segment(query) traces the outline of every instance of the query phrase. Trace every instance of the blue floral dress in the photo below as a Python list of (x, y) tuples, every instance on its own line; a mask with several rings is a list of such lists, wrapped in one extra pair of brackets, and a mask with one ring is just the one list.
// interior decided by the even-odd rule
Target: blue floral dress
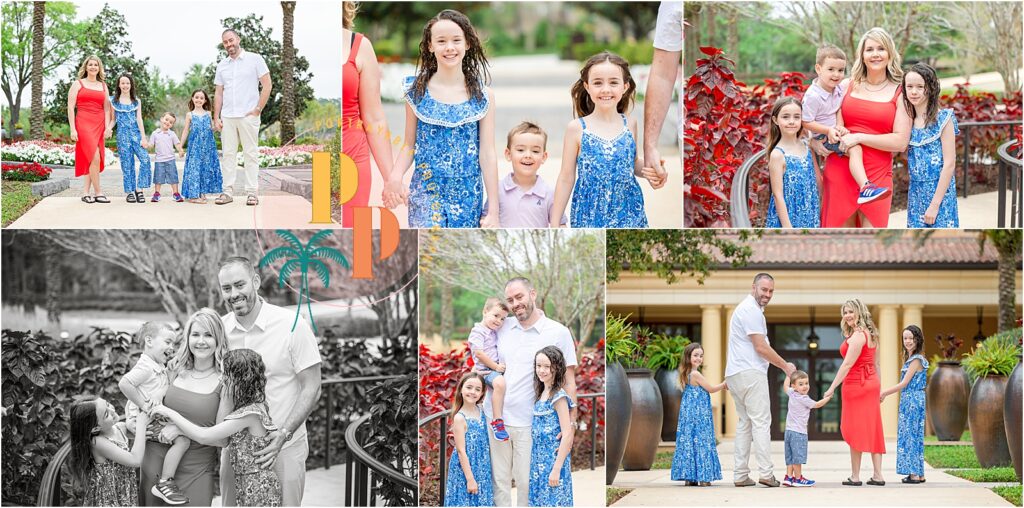
[[(780, 147), (776, 145), (775, 150), (779, 150), (785, 157), (785, 169), (783, 175), (783, 194), (790, 222), (793, 228), (821, 228), (821, 212), (818, 186), (812, 159), (813, 155), (810, 149), (806, 147), (806, 155), (802, 156), (787, 153)], [(773, 193), (769, 201), (765, 227), (770, 228), (781, 228), (782, 224), (775, 206), (775, 198)]]
[(672, 462), (671, 479), (676, 481), (709, 482), (722, 479), (721, 467), (716, 448), (710, 395), (703, 387), (686, 384), (681, 400), (677, 428), (676, 447)]
[(141, 188), (149, 188), (152, 184), (151, 160), (148, 153), (141, 145), (141, 134), (139, 130), (137, 119), (137, 110), (141, 107), (141, 103), (137, 100), (127, 105), (120, 103), (116, 96), (111, 96), (110, 100), (115, 114), (116, 137), (119, 161), (123, 176), (123, 188), (125, 193), (132, 193)]
[(573, 506), (573, 498), (571, 472), (571, 454), (566, 456), (559, 474), (559, 487), (549, 487), (548, 479), (554, 465), (560, 441), (555, 437), (562, 431), (554, 404), (558, 399), (565, 398), (570, 409), (576, 405), (564, 390), (560, 390), (549, 399), (535, 401), (531, 431), (532, 445), (530, 467), (529, 496), (529, 506)]
[(612, 140), (605, 139), (588, 130), (584, 118), (579, 119), (583, 130), (577, 162), (577, 177), (572, 195), (570, 223), (573, 228), (646, 228), (648, 225), (641, 188), (634, 174), (637, 146), (625, 115), (621, 115), (623, 123), (623, 131)]
[(486, 95), (456, 104), (443, 103), (434, 99), (427, 89), (419, 99), (413, 99), (412, 86), (415, 76), (405, 78), (405, 99), (417, 117), (414, 164), (414, 169), (408, 201), (410, 228), (478, 228), (482, 214), (484, 198), (480, 157), (479, 121), (486, 115), (490, 105)]
[(913, 127), (907, 156), (909, 176), (907, 228), (959, 228), (955, 171), (941, 202), (934, 224), (930, 225), (924, 223), (924, 215), (936, 191), (943, 165), (941, 134), (947, 123), (952, 122), (954, 135), (959, 135), (958, 123), (952, 109), (943, 109), (938, 112), (936, 121), (924, 128)]
[(487, 426), (487, 417), (481, 409), (479, 419), (470, 419), (462, 412), (457, 413), (466, 419), (467, 427), (465, 439), (466, 443), (466, 451), (470, 464), (470, 468), (479, 487), (478, 494), (469, 494), (467, 490), (467, 480), (461, 465), (457, 451), (453, 449), (449, 463), (444, 502), (444, 506), (494, 506), (494, 497), (492, 473)]
[(901, 380), (912, 361), (920, 360), (922, 368), (900, 392), (897, 444), (897, 474), (905, 474), (924, 475), (924, 447), (926, 392), (928, 362), (921, 354), (915, 354), (906, 361), (901, 370)]
[(222, 175), (212, 127), (210, 114), (206, 112), (202, 113), (192, 112), (185, 163), (182, 178), (181, 195), (187, 199), (194, 199), (206, 194), (216, 194), (222, 192)]

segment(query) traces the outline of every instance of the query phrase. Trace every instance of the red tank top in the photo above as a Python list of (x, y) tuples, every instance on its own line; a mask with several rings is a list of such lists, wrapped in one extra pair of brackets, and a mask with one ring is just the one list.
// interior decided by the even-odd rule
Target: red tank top
[(353, 33), (354, 39), (353, 39), (348, 60), (343, 64), (343, 80), (342, 89), (343, 95), (342, 99), (343, 109), (343, 130), (347, 130), (356, 120), (360, 118), (359, 99), (359, 92), (360, 74), (355, 62), (363, 36), (357, 33)]

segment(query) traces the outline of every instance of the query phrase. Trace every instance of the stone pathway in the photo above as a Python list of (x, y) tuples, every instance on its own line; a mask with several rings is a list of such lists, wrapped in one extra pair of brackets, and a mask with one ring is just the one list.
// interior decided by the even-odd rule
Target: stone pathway
[[(964, 229), (985, 229), (998, 227), (998, 191), (979, 194), (973, 194), (966, 198), (958, 195), (957, 204), (960, 227)], [(907, 210), (891, 213), (888, 226), (889, 229), (905, 229), (907, 225)], [(1007, 195), (1007, 206), (1005, 212), (1006, 217), (1005, 228), (1010, 226), (1010, 194), (1008, 190)]]

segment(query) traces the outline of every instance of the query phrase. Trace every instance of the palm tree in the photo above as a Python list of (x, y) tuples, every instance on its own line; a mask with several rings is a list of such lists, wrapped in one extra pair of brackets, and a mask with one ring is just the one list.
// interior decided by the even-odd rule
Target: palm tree
[(331, 234), (332, 230), (322, 230), (313, 235), (305, 245), (295, 234), (286, 230), (276, 230), (277, 235), (286, 241), (289, 245), (277, 247), (267, 252), (259, 262), (259, 267), (264, 268), (279, 259), (288, 258), (279, 271), (279, 287), (284, 287), (297, 267), (301, 274), (298, 302), (296, 306), (296, 314), (292, 329), (294, 330), (301, 312), (302, 298), (305, 297), (310, 320), (315, 334), (316, 328), (310, 304), (308, 271), (312, 269), (316, 274), (324, 287), (328, 287), (330, 280), (330, 269), (323, 260), (334, 261), (346, 269), (350, 269), (350, 265), (346, 257), (339, 250), (328, 247), (316, 247), (319, 243)]
[(291, 1), (282, 1), (283, 23), (282, 66), (281, 72), (282, 76), (282, 93), (280, 123), (280, 139), (282, 145), (293, 143), (295, 136), (295, 113), (294, 90), (294, 46), (293, 42), (294, 24), (294, 13), (297, 2)]
[(31, 70), (32, 96), (30, 122), (30, 139), (44, 139), (44, 133), (43, 118), (44, 114), (42, 97), (43, 91), (44, 26), (46, 2), (37, 1), (33, 3), (32, 38), (32, 63)]

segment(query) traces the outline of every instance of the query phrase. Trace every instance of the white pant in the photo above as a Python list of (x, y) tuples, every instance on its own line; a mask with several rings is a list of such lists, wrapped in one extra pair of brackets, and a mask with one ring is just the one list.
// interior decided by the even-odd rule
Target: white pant
[(729, 391), (733, 398), (738, 416), (738, 421), (734, 446), (734, 481), (739, 482), (748, 478), (750, 473), (749, 460), (751, 443), (753, 446), (761, 479), (773, 477), (773, 466), (770, 453), (771, 412), (769, 387), (766, 373), (758, 370), (745, 370), (725, 378)]
[[(303, 437), (297, 442), (290, 442), (279, 452), (273, 467), (282, 486), (282, 494), (283, 506), (290, 507), (296, 507), (301, 505), (304, 489), (305, 474), (306, 470), (305, 464), (309, 449), (307, 439)], [(236, 506), (235, 483), (234, 474), (225, 447), (221, 457), (221, 506)]]
[(488, 431), (492, 466), (492, 472), (495, 506), (512, 506), (511, 496), (512, 480), (514, 476), (517, 490), (517, 506), (523, 507), (528, 506), (529, 498), (529, 482), (532, 439), (530, 427), (515, 427), (506, 425), (506, 429), (510, 436), (509, 440), (503, 442), (495, 439), (492, 432)]
[(239, 142), (241, 142), (243, 152), (244, 172), (244, 188), (247, 194), (256, 194), (258, 190), (258, 134), (260, 123), (260, 116), (249, 116), (242, 118), (222, 118), (223, 128), (221, 135), (222, 147), (222, 158), (221, 165), (223, 176), (223, 185), (226, 193), (233, 189), (237, 178), (237, 150)]

